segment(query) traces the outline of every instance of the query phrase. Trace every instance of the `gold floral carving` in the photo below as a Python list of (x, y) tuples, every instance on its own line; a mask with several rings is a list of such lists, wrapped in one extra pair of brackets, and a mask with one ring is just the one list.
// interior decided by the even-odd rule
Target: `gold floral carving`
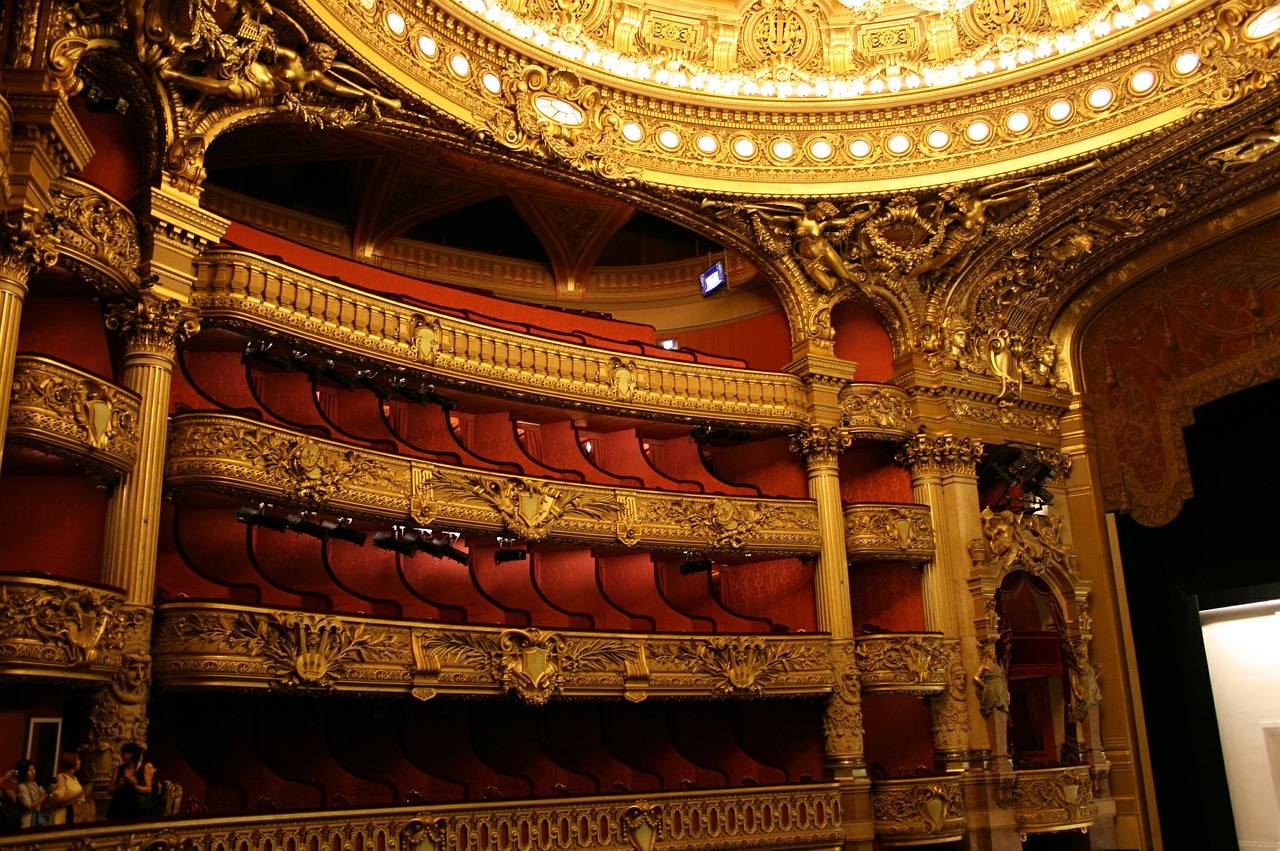
[(656, 417), (728, 422), (778, 428), (795, 428), (809, 421), (801, 381), (792, 375), (668, 361), (649, 357), (628, 357), (625, 362), (633, 371), (629, 399), (619, 396), (623, 385), (611, 364), (616, 352), (547, 340), (423, 311), (287, 267), (282, 264), (241, 251), (209, 249), (196, 261), (198, 274), (193, 300), (205, 322), (229, 325), (259, 334), (285, 335), (306, 344), (338, 347), (396, 369), (421, 369), (423, 365), (420, 331), (425, 322), (434, 338), (427, 346), (432, 374), (457, 386), (520, 399), (563, 400), (577, 407), (610, 412), (643, 413)]
[(982, 457), (983, 443), (974, 437), (962, 437), (949, 434), (937, 435), (920, 434), (907, 441), (895, 456), (895, 460), (911, 469), (914, 475), (929, 474), (937, 475), (958, 474), (976, 475), (976, 468)]
[(834, 463), (840, 453), (852, 446), (853, 435), (850, 431), (841, 427), (832, 427), (819, 425), (792, 435), (789, 445), (792, 451), (802, 455), (806, 458), (821, 463)]
[(191, 306), (176, 300), (144, 296), (139, 298), (119, 301), (108, 306), (105, 318), (106, 327), (120, 336), (130, 351), (151, 353), (172, 358), (180, 344), (200, 329), (198, 314)]
[(8, 437), (85, 463), (116, 476), (131, 470), (136, 460), (138, 439), (137, 424), (139, 401), (136, 395), (88, 373), (46, 358), (20, 355), (15, 361), (14, 380), (10, 399)]
[(967, 824), (959, 778), (928, 777), (890, 780), (876, 780), (873, 785), (873, 797), (876, 839), (883, 845), (915, 844), (929, 842), (940, 842), (963, 836)]
[(1246, 26), (1250, 18), (1268, 5), (1264, 0), (1230, 0), (1217, 8), (1213, 29), (1200, 45), (1200, 55), (1213, 72), (1213, 77), (1205, 85), (1209, 107), (1220, 107), (1233, 102), (1272, 83), (1280, 70), (1280, 59), (1275, 55), (1280, 42), (1280, 35), (1273, 33), (1261, 38), (1251, 38), (1246, 33)]
[(835, 772), (846, 773), (851, 769), (865, 765), (863, 753), (863, 716), (861, 706), (861, 683), (855, 641), (847, 640), (831, 641), (830, 651), (834, 680), (834, 690), (825, 703), (823, 720), (826, 762)]
[(1089, 767), (1074, 766), (1069, 768), (1017, 771), (1007, 801), (1014, 807), (1017, 826), (1023, 835), (1090, 826), (1098, 814), (1098, 808), (1094, 801), (1094, 789)]
[(38, 216), (29, 213), (24, 215), (13, 215), (0, 222), (0, 276), (25, 283), (30, 273), (55, 264), (58, 258), (57, 220), (46, 216)]
[(421, 642), (422, 653), (438, 655), (442, 660), (465, 664), (474, 669), (488, 671), (504, 690), (513, 690), (525, 701), (534, 705), (544, 704), (563, 687), (570, 676), (623, 669), (627, 663), (638, 660), (638, 649), (617, 639), (588, 639), (575, 635), (572, 640), (560, 633), (531, 628), (526, 630), (509, 629), (495, 635), (483, 632), (445, 632), (431, 635)]
[(859, 383), (849, 383), (840, 391), (841, 425), (857, 436), (881, 437), (896, 440), (910, 437), (916, 430), (911, 411), (910, 398), (906, 392), (897, 388), (882, 385)]
[(579, 490), (575, 492), (549, 482), (518, 477), (497, 477), (482, 474), (452, 471), (432, 478), (433, 497), (457, 504), (479, 503), (487, 506), (500, 515), (508, 531), (520, 538), (529, 541), (543, 541), (550, 535), (555, 524), (563, 518), (569, 519), (610, 522), (616, 515), (617, 505), (604, 492)]
[(560, 69), (550, 71), (532, 64), (510, 74), (502, 81), (502, 93), (507, 107), (489, 117), (485, 133), (512, 150), (529, 152), (544, 158), (558, 157), (574, 168), (610, 180), (628, 180), (634, 175), (621, 152), (623, 118), (607, 104), (599, 88), (585, 82), (573, 72)]
[(981, 512), (985, 549), (984, 564), (989, 574), (998, 578), (1015, 569), (1025, 570), (1036, 576), (1051, 574), (1071, 582), (1079, 579), (1075, 550), (1062, 540), (1063, 518), (1057, 515), (1020, 514), (1007, 510), (997, 512), (988, 507)]
[(933, 559), (935, 546), (930, 507), (922, 505), (902, 505), (858, 503), (844, 506), (845, 546), (849, 561), (889, 559), (898, 559), (917, 563)]
[(949, 647), (941, 634), (880, 634), (859, 637), (855, 643), (855, 658), (859, 669), (863, 693), (904, 693), (926, 695), (943, 692), (947, 688), (949, 677)]
[(153, 617), (150, 607), (122, 606), (119, 612), (121, 620), (120, 662), (110, 681), (93, 695), (89, 709), (89, 727), (81, 751), (86, 754), (84, 779), (89, 782), (110, 783), (120, 746), (130, 742), (145, 746), (148, 727), (147, 707), (150, 691), (152, 668), (152, 658), (149, 652)]
[(407, 648), (387, 629), (347, 619), (298, 612), (232, 613), (184, 614), (167, 621), (154, 647), (157, 656), (187, 647), (196, 641), (217, 646), (224, 652), (253, 658), (274, 686), (285, 688), (331, 688), (338, 680), (350, 677), (353, 666), (397, 662), (405, 666)]
[(930, 699), (931, 724), (936, 752), (945, 760), (962, 758), (969, 746), (970, 727), (967, 706), (968, 677), (963, 664), (958, 640), (947, 640), (946, 644), (948, 675), (947, 688)]
[(30, 673), (37, 668), (43, 676), (62, 676), (106, 680), (118, 671), (122, 662), (125, 619), (121, 613), (123, 596), (117, 592), (35, 577), (8, 575), (0, 579), (0, 669), (10, 673)]
[(687, 697), (828, 694), (833, 685), (827, 638), (806, 636), (683, 636), (675, 638), (635, 634), (448, 626), (347, 616), (326, 616), (222, 604), (178, 601), (161, 605), (154, 647), (157, 680), (172, 688), (198, 686), (324, 688), (357, 692), (396, 692), (427, 700), (441, 694), (501, 696), (510, 692), (537, 706), (557, 697), (606, 697), (640, 701), (652, 696)]
[(655, 662), (669, 662), (686, 665), (697, 672), (710, 675), (714, 692), (724, 694), (762, 695), (775, 678), (797, 671), (811, 669), (826, 661), (820, 648), (802, 645), (792, 646), (769, 641), (762, 637), (741, 636), (737, 637), (712, 637), (699, 641), (689, 641), (670, 646), (655, 646), (648, 653)]
[(71, 258), (106, 276), (118, 292), (137, 288), (138, 269), (142, 261), (137, 221), (129, 210), (106, 194), (87, 184), (64, 177), (55, 183), (50, 192), (53, 203), (50, 213), (58, 219), (59, 252), (66, 258)]

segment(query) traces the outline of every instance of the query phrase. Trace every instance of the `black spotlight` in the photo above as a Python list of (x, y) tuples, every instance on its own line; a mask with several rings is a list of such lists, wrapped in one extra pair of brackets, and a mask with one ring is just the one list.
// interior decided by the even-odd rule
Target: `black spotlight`
[(354, 374), (355, 381), (372, 392), (380, 399), (388, 399), (392, 393), (392, 389), (384, 383), (380, 381), (376, 372), (372, 370), (360, 370)]
[(241, 507), (237, 513), (237, 521), (250, 526), (261, 526), (279, 532), (283, 532), (289, 528), (289, 518), (266, 513), (266, 505), (256, 507), (248, 506)]
[(282, 370), (289, 370), (293, 364), (294, 357), (292, 352), (268, 342), (262, 341), (255, 343), (251, 343), (246, 349), (243, 357), (245, 361), (250, 360)]
[(377, 548), (394, 551), (401, 555), (411, 557), (418, 552), (421, 537), (418, 533), (406, 532), (402, 534), (395, 532), (379, 532), (374, 535), (373, 544)]
[(120, 115), (125, 115), (129, 108), (129, 103), (126, 99), (108, 94), (98, 86), (90, 86), (84, 92), (86, 109), (91, 112), (98, 113), (107, 113), (114, 112)]
[(683, 575), (688, 575), (703, 572), (708, 572), (712, 570), (713, 565), (710, 559), (704, 557), (702, 558), (689, 560), (682, 563), (679, 567), (679, 572)]
[(494, 558), (495, 563), (503, 563), (517, 561), (524, 561), (527, 557), (527, 551), (524, 549), (508, 548), (501, 548), (495, 551)]
[(323, 525), (311, 519), (309, 514), (290, 515), (287, 518), (287, 529), (302, 534), (322, 540), (327, 537), (328, 531)]
[(1023, 513), (1034, 512), (1051, 503), (1054, 497), (1045, 487), (1045, 482), (1054, 478), (1057, 472), (1042, 458), (1038, 447), (1019, 446), (1013, 443), (997, 447), (992, 447), (981, 472), (998, 480), (1003, 487), (997, 496), (991, 500), (991, 507), (997, 511), (1011, 509)]
[(321, 525), (325, 529), (326, 537), (341, 540), (362, 546), (367, 538), (367, 533), (351, 528), (351, 518), (340, 518), (336, 521), (323, 521)]
[(452, 539), (445, 539), (429, 538), (425, 536), (417, 542), (420, 549), (438, 558), (446, 558), (467, 566), (471, 557), (469, 553), (453, 546)]

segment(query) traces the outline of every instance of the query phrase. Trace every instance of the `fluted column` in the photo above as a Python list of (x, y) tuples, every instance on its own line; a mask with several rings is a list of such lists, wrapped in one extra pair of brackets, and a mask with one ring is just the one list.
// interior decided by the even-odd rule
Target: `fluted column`
[(817, 502), (821, 550), (815, 574), (818, 628), (831, 634), (832, 640), (852, 638), (854, 634), (852, 620), (838, 462), (839, 453), (851, 445), (851, 435), (837, 427), (817, 426), (793, 438), (791, 447), (805, 457), (809, 496)]
[(114, 304), (108, 311), (106, 325), (123, 339), (125, 351), (121, 383), (141, 397), (138, 425), (139, 443), (137, 467), (117, 486), (108, 508), (101, 579), (104, 583), (125, 589), (127, 603), (146, 606), (152, 603), (167, 433), (170, 384), (178, 344), (200, 327), (194, 311), (183, 301), (146, 296), (135, 301)]
[(972, 564), (967, 545), (981, 535), (976, 468), (984, 447), (979, 440), (969, 437), (920, 434), (906, 443), (896, 458), (911, 469), (914, 501), (930, 506), (935, 529), (935, 558), (922, 567), (922, 592), (927, 628), (952, 639), (950, 684), (948, 690), (930, 699), (937, 764), (949, 771), (961, 771), (968, 767), (975, 751), (990, 750), (989, 737), (980, 731), (986, 726), (970, 724), (973, 706), (967, 672), (979, 670), (981, 653), (977, 645), (972, 603), (966, 583)]

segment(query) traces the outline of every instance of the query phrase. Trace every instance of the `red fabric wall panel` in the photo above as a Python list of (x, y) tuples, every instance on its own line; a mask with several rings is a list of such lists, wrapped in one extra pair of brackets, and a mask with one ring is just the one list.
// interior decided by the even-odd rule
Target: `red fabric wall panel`
[(472, 704), (468, 711), (471, 720), (472, 742), (476, 755), (489, 766), (502, 773), (523, 778), (528, 782), (534, 797), (548, 797), (554, 795), (589, 795), (599, 793), (599, 784), (592, 775), (569, 770), (548, 757), (541, 747), (536, 714), (528, 707), (520, 703), (485, 701)]
[(934, 748), (931, 730), (931, 717), (928, 705), (923, 698), (910, 695), (873, 695), (862, 698), (866, 758), (869, 765), (878, 764), (891, 778), (913, 773), (920, 767), (931, 773), (934, 765)]
[(530, 552), (528, 556), (535, 584), (543, 597), (560, 610), (573, 616), (576, 621), (584, 625), (580, 628), (625, 631), (632, 628), (631, 618), (617, 609), (602, 593), (596, 581), (595, 554), (587, 549), (561, 550)]
[(0, 568), (7, 571), (30, 570), (45, 572), (54, 576), (94, 583), (99, 581), (103, 549), (102, 532), (104, 528), (108, 498), (106, 493), (95, 489), (87, 477), (80, 474), (49, 476), (44, 475), (28, 476), (7, 472), (0, 480), (0, 514), (5, 520), (5, 534), (0, 536)]
[(278, 532), (258, 527), (253, 529), (253, 542), (251, 556), (264, 578), (275, 587), (286, 592), (301, 595), (303, 607), (309, 610), (323, 612), (354, 612), (360, 609), (361, 601), (342, 590), (328, 575), (321, 556), (322, 541), (290, 531)]
[(889, 632), (909, 632), (925, 630), (920, 570), (902, 562), (855, 562), (850, 569), (850, 589), (854, 628), (864, 624), (874, 624)]
[[(182, 563), (197, 577), (227, 588), (226, 600), (291, 608), (300, 608), (303, 600), (299, 595), (288, 593), (267, 583), (249, 557), (247, 538), (255, 531), (237, 523), (232, 509), (202, 509), (179, 504), (173, 515), (173, 541)], [(157, 585), (166, 589), (171, 597), (184, 593), (199, 597), (202, 585), (194, 584), (166, 559), (158, 565)]]
[(684, 755), (705, 771), (712, 771), (721, 778), (721, 785), (736, 786), (756, 784), (773, 785), (785, 783), (786, 774), (777, 768), (760, 763), (743, 751), (735, 736), (735, 707), (699, 702), (670, 704), (669, 722), (673, 741)]
[(708, 632), (759, 633), (770, 631), (770, 622), (764, 618), (750, 619), (733, 614), (720, 605), (712, 593), (713, 574), (709, 572), (699, 572), (686, 575), (679, 572), (680, 561), (657, 561), (657, 573), (660, 589), (664, 598), (675, 608), (693, 619), (696, 630)]
[(114, 380), (114, 370), (101, 308), (97, 302), (86, 298), (57, 297), (41, 295), (41, 282), (51, 277), (53, 283), (70, 274), (62, 270), (51, 270), (35, 276), (30, 293), (23, 301), (17, 352), (47, 356), (73, 365), (109, 380)]
[(471, 423), (469, 446), (477, 454), (514, 463), (527, 475), (574, 481), (584, 481), (586, 476), (575, 471), (549, 468), (527, 454), (516, 437), (515, 426), (510, 414), (504, 411), (473, 415)]
[(579, 443), (577, 433), (571, 421), (564, 420), (542, 424), (539, 429), (542, 463), (552, 467), (580, 472), (587, 482), (628, 487), (643, 487), (643, 479), (635, 477), (619, 477), (606, 472), (585, 456)]
[(766, 288), (760, 291), (763, 313), (731, 323), (701, 328), (683, 330), (672, 334), (682, 347), (742, 360), (752, 369), (777, 371), (792, 360), (790, 333), (786, 319), (772, 291)]
[(807, 477), (803, 460), (789, 449), (789, 437), (777, 437), (738, 445), (714, 446), (709, 467), (720, 480), (758, 487), (762, 494), (770, 496), (801, 498), (808, 497)]
[(819, 780), (823, 777), (824, 759), (822, 724), (822, 709), (818, 699), (802, 700), (744, 701), (733, 705), (736, 733), (743, 750), (756, 760), (780, 770), (784, 776), (778, 782), (809, 782), (806, 778)]
[(148, 158), (141, 153), (135, 134), (138, 121), (131, 115), (121, 115), (116, 112), (89, 112), (82, 98), (71, 98), (69, 102), (77, 119), (93, 146), (94, 155), (84, 170), (73, 175), (102, 189), (125, 204), (133, 200), (146, 178), (141, 169)]
[(816, 632), (816, 604), (813, 582), (813, 566), (795, 558), (750, 562), (728, 566), (720, 570), (718, 594), (726, 608), (745, 617), (767, 618), (776, 630), (795, 632)]
[(186, 405), (197, 410), (218, 409), (243, 412), (247, 417), (258, 411), (261, 416), (261, 406), (251, 391), (240, 353), (233, 351), (194, 351), (184, 349), (179, 352), (179, 369), (175, 370), (171, 391), (171, 403)]
[(246, 374), (251, 391), (259, 406), (279, 422), (321, 437), (332, 437), (331, 431), (316, 408), (312, 384), (308, 376), (302, 372), (252, 369)]
[(838, 357), (858, 363), (854, 377), (858, 382), (885, 382), (894, 376), (892, 343), (880, 317), (871, 309), (865, 306), (846, 301), (838, 305), (832, 312), (832, 323), (835, 330), (834, 353)]
[(478, 624), (513, 625), (527, 625), (527, 617), (512, 617), (497, 603), (482, 593), (475, 583), (468, 567), (453, 561), (434, 557), (426, 553), (420, 553), (400, 560), (402, 574), (415, 593), (436, 605), (452, 607), (465, 613), (465, 622)]
[(601, 726), (606, 744), (614, 755), (637, 772), (657, 778), (663, 791), (673, 791), (685, 787), (714, 783), (718, 776), (703, 771), (677, 750), (671, 739), (665, 708), (652, 702), (640, 705), (618, 704), (602, 704), (600, 708), (602, 720)]
[(595, 434), (591, 438), (593, 446), (592, 459), (594, 463), (614, 476), (622, 478), (628, 477), (638, 479), (644, 483), (644, 487), (685, 492), (702, 492), (702, 487), (695, 482), (674, 479), (663, 474), (654, 467), (644, 453), (640, 437), (634, 428)]
[(654, 442), (654, 451), (649, 455), (654, 465), (661, 473), (672, 478), (697, 482), (707, 493), (754, 496), (760, 494), (760, 488), (753, 486), (740, 486), (723, 481), (713, 476), (704, 463), (700, 448), (691, 437), (679, 437)]
[(642, 631), (669, 631), (686, 632), (699, 630), (689, 617), (673, 608), (659, 595), (656, 583), (655, 568), (650, 554), (639, 551), (621, 554), (598, 557), (597, 571), (600, 587), (614, 606), (632, 617), (633, 628)]
[(359, 610), (378, 617), (421, 619), (437, 619), (440, 610), (413, 595), (404, 583), (396, 566), (394, 553), (376, 548), (369, 541), (362, 547), (350, 542), (333, 539), (324, 543), (322, 554), (326, 569), (332, 578), (347, 594), (366, 602)]
[(660, 790), (660, 782), (652, 775), (635, 771), (611, 754), (602, 733), (599, 708), (587, 703), (566, 703), (556, 707), (555, 713), (540, 713), (538, 729), (540, 745), (549, 758), (570, 771), (590, 777), (600, 794), (644, 793)]
[(893, 460), (893, 456), (898, 447), (896, 443), (868, 439), (857, 441), (848, 450), (841, 454), (839, 464), (842, 501), (846, 503), (871, 502), (910, 504), (914, 502), (910, 471)]
[(412, 702), (399, 713), (395, 730), (399, 747), (414, 766), (433, 778), (431, 800), (483, 800), (487, 789), (492, 789), (511, 799), (531, 795), (531, 786), (526, 780), (502, 774), (475, 757), (472, 749), (469, 713), (472, 703), (446, 702), (437, 699), (428, 703)]

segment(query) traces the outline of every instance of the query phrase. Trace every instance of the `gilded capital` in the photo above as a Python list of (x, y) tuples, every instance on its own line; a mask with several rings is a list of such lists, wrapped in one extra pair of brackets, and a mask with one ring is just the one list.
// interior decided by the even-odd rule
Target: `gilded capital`
[(56, 235), (56, 221), (48, 217), (25, 214), (0, 224), (0, 281), (18, 282), (25, 286), (29, 273), (56, 264), (58, 257), (58, 241)]
[(913, 473), (958, 474), (974, 474), (983, 452), (983, 443), (978, 439), (947, 434), (941, 435), (918, 434), (904, 443), (902, 448), (895, 456), (895, 460), (911, 469)]
[(108, 307), (105, 321), (107, 328), (122, 337), (130, 353), (149, 353), (173, 357), (178, 345), (199, 330), (198, 312), (188, 304), (174, 300), (144, 297), (135, 301), (117, 302)]
[(793, 434), (790, 441), (790, 448), (807, 459), (834, 462), (840, 453), (849, 448), (852, 442), (852, 434), (845, 428), (833, 426), (815, 426), (805, 431)]

